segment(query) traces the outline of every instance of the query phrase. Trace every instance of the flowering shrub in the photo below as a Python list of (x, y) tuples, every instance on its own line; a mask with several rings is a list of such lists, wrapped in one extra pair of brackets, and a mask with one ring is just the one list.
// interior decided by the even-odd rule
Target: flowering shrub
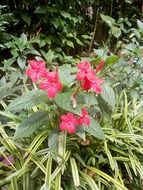
[[(30, 60), (32, 61), (29, 61), (29, 67), (26, 71), (26, 74), (31, 78), (32, 82), (36, 82), (39, 84), (39, 88), (42, 90), (46, 91), (47, 93), (48, 98), (53, 99), (56, 97), (57, 93), (62, 91), (63, 87), (63, 86), (60, 80), (58, 69), (58, 67), (56, 67), (56, 71), (50, 71), (46, 70), (46, 63), (43, 61)], [(96, 76), (97, 73), (102, 70), (104, 62), (105, 61), (101, 61), (96, 69), (97, 70), (92, 69), (90, 62), (86, 61), (81, 61), (81, 62), (77, 64), (78, 71), (77, 72), (76, 77), (79, 82), (80, 80), (81, 89), (79, 87), (71, 96), (72, 101), (73, 99), (73, 104), (75, 103), (74, 107), (76, 108), (77, 104), (76, 99), (76, 95), (78, 94), (79, 90), (83, 90), (87, 91), (92, 90), (97, 94), (102, 92), (102, 88), (101, 85), (104, 81), (104, 80)], [(91, 122), (87, 111), (86, 108), (82, 108), (82, 112), (78, 117), (72, 113), (68, 112), (68, 113), (61, 116), (60, 115), (61, 121), (61, 123), (59, 127), (61, 131), (66, 131), (71, 134), (76, 132), (78, 128), (78, 126), (84, 125), (85, 126), (89, 126)]]
[[(105, 73), (103, 69), (113, 57), (96, 62), (82, 61), (77, 64), (65, 64), (61, 66), (46, 68), (46, 62), (42, 61), (31, 60), (24, 76), (24, 86), (21, 91), (27, 91), (11, 101), (6, 109), (6, 112), (1, 112), (4, 116), (8, 117), (7, 123), (4, 117), (0, 126), (1, 143), (5, 148), (1, 147), (2, 156), (0, 158), (1, 169), (7, 172), (2, 174), (2, 180), (0, 180), (0, 186), (6, 186), (15, 189), (31, 189), (74, 189), (78, 188), (89, 189), (118, 189), (127, 190), (126, 186), (130, 180), (132, 185), (137, 178), (136, 173), (142, 176), (141, 170), (142, 166), (140, 143), (142, 139), (141, 133), (142, 129), (138, 131), (140, 123), (138, 110), (133, 108), (140, 107), (134, 102), (128, 104), (127, 97), (124, 90), (121, 96), (117, 97), (116, 107), (113, 109), (115, 105), (115, 97), (113, 89), (106, 81), (110, 81), (111, 77), (106, 75), (106, 80), (103, 79)], [(135, 161), (136, 170), (132, 171), (132, 160)], [(134, 129), (135, 134), (130, 133), (131, 127), (136, 125), (136, 129)], [(9, 131), (6, 130), (12, 127), (12, 135), (8, 136)], [(133, 179), (127, 174), (131, 169)], [(27, 76), (33, 81), (27, 80)], [(134, 114), (138, 117), (134, 119)], [(137, 147), (134, 151), (132, 147)], [(31, 184), (31, 178), (34, 183)], [(114, 111), (113, 115), (111, 111)]]

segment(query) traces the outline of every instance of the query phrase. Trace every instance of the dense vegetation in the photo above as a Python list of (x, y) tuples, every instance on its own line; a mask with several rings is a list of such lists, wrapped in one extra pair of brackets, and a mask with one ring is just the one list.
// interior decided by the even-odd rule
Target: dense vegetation
[(1, 0), (0, 11), (0, 131), (0, 189), (5, 190), (108, 190), (143, 190), (143, 66), (143, 5), (142, 0), (86, 0), (82, 1), (74, 0), (65, 1), (61, 0), (50, 1), (46, 0)]

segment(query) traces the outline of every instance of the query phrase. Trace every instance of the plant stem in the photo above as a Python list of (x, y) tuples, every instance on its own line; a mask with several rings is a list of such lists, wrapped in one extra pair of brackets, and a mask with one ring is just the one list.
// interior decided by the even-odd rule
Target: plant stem
[(99, 9), (98, 7), (95, 21), (93, 34), (91, 42), (89, 47), (88, 54), (92, 53), (91, 52), (94, 41), (97, 28), (97, 26), (99, 15)]

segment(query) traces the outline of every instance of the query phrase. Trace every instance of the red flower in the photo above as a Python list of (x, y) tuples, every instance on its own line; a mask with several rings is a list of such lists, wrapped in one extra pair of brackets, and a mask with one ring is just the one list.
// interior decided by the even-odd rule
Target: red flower
[(82, 80), (86, 77), (89, 72), (91, 72), (91, 67), (89, 62), (87, 61), (81, 61), (77, 66), (79, 70), (78, 71), (77, 76), (77, 80)]
[(32, 82), (37, 82), (38, 79), (42, 77), (45, 77), (46, 73), (46, 70), (45, 65), (46, 65), (44, 61), (40, 61), (33, 60), (29, 61), (30, 66), (31, 67), (26, 70), (26, 74), (31, 78)]
[(59, 127), (61, 131), (66, 131), (71, 134), (76, 132), (76, 127), (78, 124), (78, 120), (72, 113), (68, 113), (66, 114), (61, 116), (61, 121), (62, 121)]
[(105, 63), (104, 60), (101, 60), (96, 68), (95, 72), (97, 73), (101, 71), (103, 68)]
[(92, 85), (91, 81), (89, 80), (85, 77), (85, 78), (81, 83), (81, 87), (85, 90), (87, 91), (91, 89), (91, 85)]
[(82, 111), (82, 115), (79, 119), (79, 125), (86, 124), (84, 125), (89, 125), (90, 123), (90, 119), (87, 111), (86, 108), (83, 108)]
[(58, 72), (58, 71), (54, 72), (48, 72), (46, 77), (44, 81), (41, 82), (39, 87), (41, 88), (39, 89), (46, 90), (47, 92), (47, 94), (49, 98), (54, 98), (56, 95), (58, 91), (59, 93), (62, 89), (62, 85), (59, 79)]
[(83, 89), (87, 91), (91, 89), (92, 90), (93, 90), (97, 93), (101, 93), (102, 91), (102, 89), (100, 85), (103, 83), (103, 79), (99, 78), (94, 74), (98, 72), (103, 68), (104, 62), (105, 61), (100, 62), (99, 66), (97, 68), (95, 72), (91, 67), (89, 62), (87, 61), (81, 61), (77, 66), (79, 70), (78, 71), (77, 75), (77, 79), (81, 81), (81, 85)]

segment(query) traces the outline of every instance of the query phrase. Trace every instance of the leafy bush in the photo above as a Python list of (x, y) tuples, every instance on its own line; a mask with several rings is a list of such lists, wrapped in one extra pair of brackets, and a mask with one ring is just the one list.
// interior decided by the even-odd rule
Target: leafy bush
[[(140, 127), (142, 122), (142, 104), (136, 99), (128, 99), (127, 96), (128, 91), (123, 90), (119, 96), (115, 96), (114, 92), (109, 83), (105, 82), (102, 84), (103, 92), (97, 96), (92, 92), (87, 92), (80, 89), (79, 84), (75, 79), (77, 71), (74, 63), (72, 65), (66, 64), (58, 67), (58, 74), (63, 85), (63, 92), (57, 94), (53, 100), (48, 98), (44, 91), (38, 90), (37, 85), (30, 86), (25, 75), (23, 79), (23, 83), (13, 88), (11, 83), (2, 87), (1, 102), (3, 109), (1, 112), (1, 153), (2, 157), (1, 168), (1, 174), (2, 178), (0, 182), (0, 186), (12, 189), (43, 189), (47, 188), (56, 189), (118, 189), (136, 188), (141, 189), (142, 169), (142, 128)], [(74, 114), (77, 118), (81, 118), (81, 111), (83, 107), (87, 107), (88, 112), (90, 116), (90, 126), (79, 127), (75, 134), (68, 134), (59, 130), (60, 123), (59, 116), (65, 115), (69, 112)], [(102, 75), (111, 69), (110, 64), (118, 60), (120, 65), (121, 60), (117, 56), (113, 55), (108, 56), (104, 51), (105, 57), (105, 70)], [(91, 58), (93, 69), (96, 64), (96, 72), (101, 71), (104, 61), (98, 65), (102, 51), (97, 50), (98, 58)], [(109, 82), (114, 85), (114, 90), (118, 92), (119, 86), (115, 84), (119, 81), (118, 76), (114, 82)], [(10, 90), (7, 96), (7, 103), (4, 101), (6, 97), (4, 91)], [(22, 92), (22, 97), (14, 92)], [(32, 76), (27, 69), (27, 74), (35, 80)], [(50, 69), (56, 69), (53, 65)], [(11, 99), (9, 104), (8, 96)], [(107, 81), (109, 77), (106, 75)]]
[[(2, 1), (0, 9), (0, 46), (1, 50), (0, 83), (0, 176), (0, 188), (10, 190), (43, 190), (47, 189), (60, 190), (65, 189), (74, 190), (108, 190), (142, 190), (143, 168), (142, 150), (143, 132), (142, 125), (143, 119), (143, 80), (142, 63), (143, 57), (142, 52), (143, 48), (142, 44), (143, 24), (141, 20), (141, 12), (142, 2), (136, 1), (107, 1), (83, 1), (27, 1)], [(104, 43), (103, 47), (99, 49), (99, 45)]]

